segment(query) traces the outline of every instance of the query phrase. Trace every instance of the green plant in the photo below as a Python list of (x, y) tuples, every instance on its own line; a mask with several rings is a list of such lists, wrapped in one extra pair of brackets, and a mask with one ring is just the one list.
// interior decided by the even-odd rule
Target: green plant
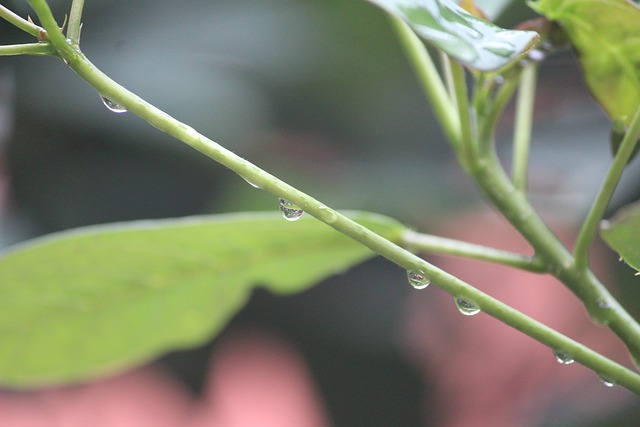
[[(0, 259), (0, 332), (4, 338), (0, 353), (0, 382), (17, 388), (80, 380), (146, 361), (171, 349), (198, 345), (219, 330), (246, 299), (252, 287), (262, 285), (278, 293), (296, 292), (377, 253), (408, 271), (409, 282), (419, 290), (431, 283), (452, 294), (466, 312), (483, 311), (548, 346), (553, 351), (593, 369), (600, 376), (640, 395), (640, 375), (517, 311), (413, 254), (415, 250), (445, 253), (493, 262), (557, 277), (582, 301), (594, 321), (611, 329), (623, 340), (636, 364), (640, 357), (640, 326), (589, 269), (588, 253), (610, 198), (640, 138), (640, 70), (637, 45), (640, 10), (634, 3), (621, 0), (611, 9), (609, 1), (595, 2), (539, 0), (531, 6), (554, 22), (542, 21), (535, 31), (501, 29), (447, 1), (373, 0), (375, 4), (388, 11), (408, 56), (463, 169), (471, 176), (489, 202), (498, 209), (536, 250), (532, 257), (415, 232), (390, 218), (362, 212), (338, 212), (229, 151), (117, 84), (93, 65), (80, 50), (80, 28), (83, 0), (73, 0), (67, 23), (56, 22), (45, 0), (29, 0), (41, 26), (0, 6), (0, 16), (38, 40), (33, 43), (0, 46), (0, 55), (41, 55), (58, 57), (96, 90), (108, 109), (117, 113), (130, 112), (237, 173), (249, 183), (277, 197), (283, 214), (292, 224), (275, 215), (245, 214), (97, 227), (58, 234), (14, 247)], [(554, 49), (558, 34), (566, 35), (579, 54), (590, 89), (609, 115), (620, 138), (609, 173), (579, 233), (573, 254), (558, 241), (527, 200), (528, 153), (538, 60)], [(630, 207), (605, 225), (602, 236), (633, 268), (640, 269), (638, 208)], [(519, 87), (513, 169), (509, 177), (498, 159), (493, 139), (497, 122), (505, 106)], [(442, 78), (419, 36), (431, 43), (442, 53)], [(85, 350), (78, 356), (68, 357), (79, 344)], [(113, 339), (112, 328), (128, 331)], [(319, 220), (298, 219), (305, 213)], [(157, 330), (160, 321), (172, 327)]]

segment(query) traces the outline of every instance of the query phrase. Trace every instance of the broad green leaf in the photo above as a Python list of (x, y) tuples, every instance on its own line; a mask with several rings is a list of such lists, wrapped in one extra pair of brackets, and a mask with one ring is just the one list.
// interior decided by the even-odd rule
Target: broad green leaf
[(601, 228), (601, 235), (610, 247), (620, 254), (621, 258), (632, 267), (640, 272), (640, 202), (621, 209), (610, 221), (603, 221)]
[(640, 104), (640, 6), (628, 0), (540, 0), (530, 4), (536, 11), (544, 15), (550, 20), (557, 21), (562, 25), (572, 44), (577, 50), (587, 84), (594, 97), (607, 113), (612, 121), (628, 126), (636, 110)]
[(531, 31), (506, 30), (470, 14), (455, 3), (447, 0), (368, 0), (407, 23), (418, 36), (445, 52), (452, 57), (471, 68), (481, 71), (491, 71), (499, 69), (509, 64), (525, 52), (532, 48), (539, 38), (538, 33)]
[[(26, 387), (77, 381), (108, 373), (147, 361), (169, 350), (195, 346), (211, 338), (243, 306), (253, 286), (262, 286), (281, 294), (301, 291), (324, 279), (372, 256), (372, 252), (322, 223), (309, 217), (292, 223), (275, 214), (254, 213), (190, 218), (175, 220), (146, 221), (85, 228), (56, 234), (18, 246), (0, 258), (0, 384), (16, 387)], [(382, 235), (394, 238), (403, 229), (400, 224), (388, 218), (366, 213), (350, 213), (352, 218)]]

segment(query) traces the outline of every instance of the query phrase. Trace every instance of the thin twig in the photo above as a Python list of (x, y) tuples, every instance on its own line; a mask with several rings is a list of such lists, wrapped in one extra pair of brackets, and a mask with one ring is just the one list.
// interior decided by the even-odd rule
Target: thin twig
[(624, 170), (633, 153), (635, 147), (640, 136), (640, 106), (639, 106), (626, 134), (621, 143), (608, 172), (601, 188), (584, 222), (577, 239), (574, 250), (574, 254), (576, 269), (580, 271), (588, 269), (590, 248), (597, 231), (599, 221), (601, 220)]
[(409, 230), (402, 235), (403, 246), (413, 249), (431, 253), (451, 255), (491, 262), (508, 266), (536, 273), (546, 273), (547, 269), (546, 265), (540, 258), (522, 255), (520, 254), (453, 239), (421, 233)]
[(83, 6), (84, 6), (84, 0), (73, 0), (70, 11), (68, 23), (67, 36), (73, 46), (78, 46), (80, 41), (80, 35), (82, 23), (81, 22)]
[(0, 45), (0, 56), (34, 55), (51, 55), (55, 54), (55, 50), (50, 44), (46, 43), (30, 43), (26, 44), (6, 45)]
[(0, 17), (11, 23), (11, 24), (33, 36), (38, 37), (42, 28), (27, 20), (18, 15), (4, 6), (0, 4)]
[(513, 146), (514, 146), (512, 173), (512, 178), (515, 188), (524, 194), (527, 194), (528, 178), (528, 169), (531, 134), (534, 102), (535, 98), (537, 67), (537, 63), (531, 63), (526, 66), (522, 72), (516, 108), (515, 127)]

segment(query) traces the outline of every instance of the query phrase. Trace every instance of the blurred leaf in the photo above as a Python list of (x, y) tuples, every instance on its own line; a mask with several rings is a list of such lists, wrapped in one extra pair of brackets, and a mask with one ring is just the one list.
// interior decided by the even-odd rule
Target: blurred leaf
[(478, 7), (494, 22), (500, 15), (509, 5), (516, 0), (476, 0), (475, 2)]
[(536, 11), (561, 24), (564, 28), (572, 44), (577, 50), (587, 83), (593, 95), (606, 112), (612, 121), (628, 126), (640, 102), (640, 6), (626, 0), (541, 0), (530, 4)]
[[(374, 255), (371, 251), (313, 218), (305, 218), (293, 223), (286, 221), (279, 215), (254, 213), (155, 221), (145, 221), (84, 228), (56, 234), (18, 246), (0, 258), (0, 384), (18, 387), (25, 387), (76, 381), (111, 372), (147, 361), (169, 350), (199, 345), (212, 337), (244, 304), (253, 286), (264, 286), (276, 293), (288, 293), (301, 291)], [(365, 213), (352, 213), (351, 217), (384, 236), (395, 237), (403, 226), (389, 218)]]
[(601, 234), (603, 238), (611, 248), (618, 252), (623, 260), (632, 267), (640, 271), (640, 202), (621, 209), (610, 221), (603, 221), (601, 228)]
[(471, 68), (482, 71), (492, 71), (504, 67), (516, 59), (522, 54), (532, 48), (539, 39), (538, 33), (530, 31), (506, 30), (470, 14), (452, 1), (444, 0), (368, 0), (390, 13), (406, 22), (418, 36), (445, 52), (452, 57)]

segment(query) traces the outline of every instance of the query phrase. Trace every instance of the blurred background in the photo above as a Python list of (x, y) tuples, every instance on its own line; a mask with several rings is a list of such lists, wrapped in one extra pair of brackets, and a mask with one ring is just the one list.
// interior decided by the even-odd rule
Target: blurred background
[[(472, 238), (506, 248), (522, 245), (482, 203), (471, 182), (460, 170), (382, 12), (363, 0), (93, 0), (86, 3), (81, 43), (84, 53), (109, 76), (158, 107), (282, 179), (338, 209), (365, 209), (389, 215), (421, 231)], [(525, 337), (528, 354), (542, 352), (541, 360), (527, 360), (526, 367), (497, 363), (496, 355), (520, 358), (523, 346), (499, 335), (512, 333), (491, 319), (461, 319), (448, 297), (434, 287), (417, 294), (406, 282), (405, 272), (378, 258), (303, 293), (281, 298), (259, 290), (219, 338), (201, 348), (170, 354), (158, 361), (196, 395), (201, 394), (210, 360), (220, 344), (251, 331), (273, 336), (293, 347), (303, 362), (328, 424), (336, 426), (408, 426), (483, 425), (580, 426), (631, 425), (640, 413), (639, 403), (624, 389), (603, 387), (591, 373), (580, 366), (559, 367), (548, 350)], [(39, 235), (88, 224), (211, 213), (277, 209), (277, 201), (178, 141), (172, 140), (133, 115), (110, 113), (95, 91), (57, 60), (33, 57), (0, 58), (0, 245), (4, 246)], [(530, 177), (533, 203), (569, 243), (595, 194), (610, 162), (609, 122), (589, 96), (572, 55), (568, 52), (550, 57), (541, 68)], [(527, 306), (537, 278), (472, 266), (468, 281), (487, 284), (499, 297), (501, 289), (532, 285), (504, 298), (525, 311), (559, 324), (627, 366), (629, 361), (603, 330), (590, 331), (586, 314), (561, 288), (558, 299), (576, 305), (571, 309)], [(638, 279), (602, 247), (596, 263), (633, 315), (640, 313)], [(640, 161), (630, 164), (610, 211), (639, 197)], [(534, 16), (520, 1), (505, 10), (498, 24), (509, 27)], [(507, 111), (497, 137), (506, 165), (509, 161), (512, 113)], [(30, 41), (28, 36), (1, 22), (2, 45)], [(57, 18), (61, 22), (71, 2), (50, 0)], [(2, 2), (21, 15), (33, 14), (25, 1)], [(464, 345), (479, 330), (492, 330), (482, 342)], [(540, 381), (521, 388), (525, 375), (535, 376)], [(561, 287), (553, 281), (543, 288), (555, 293)], [(487, 377), (459, 375), (468, 368)], [(477, 422), (460, 421), (464, 412)], [(443, 262), (453, 271), (459, 267), (449, 260)], [(446, 335), (461, 337), (445, 345)]]

